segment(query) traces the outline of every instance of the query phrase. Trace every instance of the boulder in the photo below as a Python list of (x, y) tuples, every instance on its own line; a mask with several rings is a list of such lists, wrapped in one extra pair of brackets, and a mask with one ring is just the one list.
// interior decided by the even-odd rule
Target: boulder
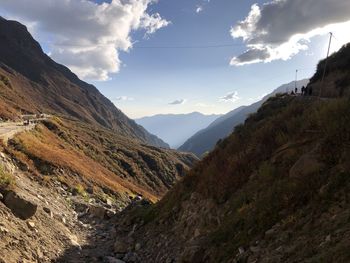
[(303, 155), (299, 158), (299, 159), (292, 167), (289, 172), (289, 176), (292, 178), (302, 178), (316, 173), (321, 171), (324, 168), (324, 164), (319, 161), (316, 154), (312, 153), (308, 153)]
[(94, 217), (101, 219), (104, 219), (106, 214), (106, 210), (105, 208), (100, 206), (90, 205), (89, 208), (89, 214), (93, 216)]
[(120, 240), (116, 240), (114, 244), (114, 251), (115, 253), (119, 253), (124, 254), (128, 252), (130, 248), (128, 243), (119, 241)]
[(27, 200), (26, 200), (14, 192), (13, 191), (9, 191), (6, 195), (4, 199), (4, 203), (12, 212), (15, 216), (21, 218), (19, 219), (25, 220), (30, 218), (35, 215), (35, 214), (37, 210), (37, 205)]

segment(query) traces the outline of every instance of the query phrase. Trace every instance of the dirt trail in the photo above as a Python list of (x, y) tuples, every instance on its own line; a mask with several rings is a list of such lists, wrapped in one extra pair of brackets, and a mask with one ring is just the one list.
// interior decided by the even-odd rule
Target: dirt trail
[(19, 133), (28, 130), (33, 129), (35, 126), (35, 124), (30, 124), (26, 126), (21, 122), (10, 122), (6, 123), (0, 123), (0, 139), (4, 141), (5, 143), (14, 136)]

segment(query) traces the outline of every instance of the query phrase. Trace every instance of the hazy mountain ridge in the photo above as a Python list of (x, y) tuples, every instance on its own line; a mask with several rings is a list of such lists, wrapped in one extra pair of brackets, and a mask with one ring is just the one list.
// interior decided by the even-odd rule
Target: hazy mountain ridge
[[(186, 141), (183, 145), (178, 148), (181, 151), (187, 152), (191, 152), (195, 154), (200, 157), (205, 153), (213, 149), (218, 141), (226, 137), (233, 131), (234, 127), (244, 122), (247, 117), (251, 114), (257, 111), (260, 106), (270, 97), (278, 93), (283, 93), (289, 90), (289, 91), (294, 90), (295, 82), (291, 82), (281, 86), (276, 89), (271, 93), (265, 96), (259, 101), (252, 104), (248, 106), (242, 106), (230, 112), (219, 118), (212, 123), (206, 128), (198, 132)], [(297, 85), (300, 91), (301, 86), (306, 86), (309, 81), (308, 79), (297, 81)]]
[(185, 142), (189, 138), (198, 131), (206, 127), (221, 115), (205, 115), (201, 113), (197, 112), (186, 114), (161, 114), (135, 119), (137, 123), (145, 128), (150, 132), (156, 135), (167, 143), (173, 148), (177, 148)]

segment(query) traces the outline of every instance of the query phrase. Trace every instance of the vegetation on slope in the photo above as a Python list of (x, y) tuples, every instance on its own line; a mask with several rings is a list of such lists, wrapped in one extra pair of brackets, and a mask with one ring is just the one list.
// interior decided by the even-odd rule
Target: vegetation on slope
[[(144, 208), (125, 213), (125, 221), (119, 224), (117, 230), (135, 222), (139, 227), (133, 237), (142, 243), (142, 250), (136, 253), (147, 262), (173, 260), (190, 262), (349, 262), (350, 204), (350, 98), (347, 96), (350, 86), (346, 85), (342, 97), (336, 98), (300, 97), (285, 95), (278, 95), (266, 101), (256, 114), (251, 115), (244, 124), (236, 127), (234, 133), (217, 145), (214, 151), (206, 157), (154, 207)], [(342, 79), (344, 75), (329, 72), (324, 83), (338, 83), (335, 75)], [(320, 80), (314, 77), (311, 85), (321, 85)], [(337, 61), (332, 59), (331, 66)], [(163, 244), (160, 248), (157, 244)]]
[(178, 153), (173, 151), (140, 144), (136, 141), (120, 135), (116, 135), (113, 131), (73, 120), (59, 118), (55, 117), (40, 124), (32, 131), (20, 134), (14, 139), (10, 141), (7, 151), (13, 155), (23, 167), (41, 175), (55, 176), (64, 181), (73, 189), (79, 184), (87, 188), (99, 187), (109, 192), (126, 197), (139, 194), (153, 201), (162, 196), (185, 172), (192, 164), (195, 159), (192, 155)]
[[(143, 212), (141, 217), (147, 224), (139, 230), (142, 235), (146, 232), (150, 235), (145, 237), (145, 251), (151, 250), (156, 242), (162, 242), (156, 237), (162, 234), (166, 237), (170, 247), (163, 247), (160, 252), (154, 251), (150, 258), (158, 253), (169, 256), (187, 258), (188, 262), (226, 262), (236, 260), (240, 257), (254, 259), (269, 259), (265, 262), (303, 260), (307, 258), (316, 262), (323, 259), (326, 263), (334, 260), (333, 256), (336, 252), (339, 262), (344, 262), (350, 258), (347, 252), (350, 215), (349, 211), (350, 169), (350, 100), (346, 98), (323, 101), (285, 96), (278, 96), (267, 101), (259, 111), (248, 119), (245, 124), (237, 127), (232, 135), (226, 139), (207, 157), (155, 207)], [(237, 256), (240, 246), (247, 252)], [(323, 243), (330, 235), (334, 242)], [(252, 252), (257, 245), (259, 253)], [(281, 252), (275, 252), (280, 247)], [(182, 249), (187, 253), (181, 254)]]
[(115, 107), (113, 103), (105, 97), (93, 86), (81, 80), (67, 68), (57, 63), (44, 53), (38, 42), (36, 42), (27, 30), (25, 26), (15, 21), (0, 19), (0, 117), (10, 119), (17, 117), (22, 113), (47, 113), (66, 116), (73, 117), (80, 121), (100, 126), (111, 129), (121, 135), (136, 139), (143, 143), (168, 148), (168, 145), (155, 136), (149, 133), (142, 127), (138, 125)]

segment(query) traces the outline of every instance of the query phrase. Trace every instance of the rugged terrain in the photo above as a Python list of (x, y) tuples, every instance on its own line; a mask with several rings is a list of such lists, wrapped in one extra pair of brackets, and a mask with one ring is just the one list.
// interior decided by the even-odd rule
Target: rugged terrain
[[(0, 262), (102, 262), (105, 258), (104, 241), (113, 245), (116, 237), (113, 225), (110, 220), (115, 214), (137, 200), (146, 203), (158, 201), (177, 181), (181, 179), (198, 159), (192, 154), (181, 153), (168, 149), (168, 145), (128, 118), (94, 87), (80, 80), (65, 67), (56, 63), (42, 51), (41, 47), (32, 37), (24, 26), (14, 21), (9, 21), (0, 18), (0, 205)], [(38, 114), (41, 113), (50, 114), (33, 124), (25, 125), (21, 119), (21, 114)], [(70, 255), (72, 248), (79, 249)]]
[(321, 85), (324, 91), (323, 96), (294, 96), (280, 94), (266, 101), (258, 111), (247, 119), (244, 124), (237, 126), (232, 134), (217, 145), (215, 149), (198, 164), (183, 181), (178, 184), (155, 206), (143, 205), (124, 211), (117, 223), (117, 238), (114, 249), (117, 256), (122, 252), (126, 253), (124, 259), (132, 258), (133, 262), (349, 262), (350, 204), (349, 200), (350, 178), (350, 119), (349, 78), (350, 46), (346, 46), (337, 53), (331, 56), (328, 62), (331, 70), (327, 71), (325, 82), (321, 83), (322, 60), (309, 86), (314, 88), (314, 94), (319, 94)]

